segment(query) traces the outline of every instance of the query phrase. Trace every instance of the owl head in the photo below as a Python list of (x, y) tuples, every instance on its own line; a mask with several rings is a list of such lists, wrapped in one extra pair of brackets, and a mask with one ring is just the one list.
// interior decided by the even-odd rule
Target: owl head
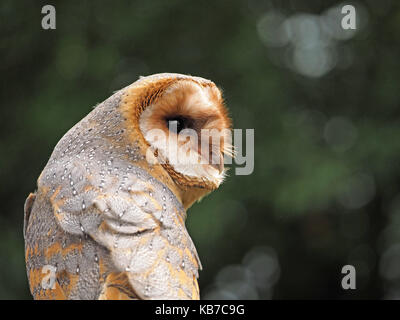
[(224, 165), (224, 155), (232, 156), (231, 133), (231, 121), (224, 103), (220, 89), (211, 81), (202, 78), (175, 74), (157, 74), (147, 77), (143, 77), (127, 89), (124, 99), (125, 113), (131, 125), (133, 131), (132, 138), (141, 143), (145, 151), (148, 167), (152, 170), (163, 170), (172, 180), (179, 191), (183, 204), (187, 207), (197, 200), (218, 187), (224, 179), (226, 172)]

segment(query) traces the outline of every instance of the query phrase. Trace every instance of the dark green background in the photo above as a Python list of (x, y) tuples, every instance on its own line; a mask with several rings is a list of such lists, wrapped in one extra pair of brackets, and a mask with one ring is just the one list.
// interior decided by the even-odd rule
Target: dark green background
[[(249, 176), (237, 176), (232, 169), (230, 176), (220, 189), (189, 210), (187, 223), (205, 269), (200, 274), (200, 286), (203, 298), (333, 298), (400, 298), (400, 129), (399, 125), (400, 45), (400, 12), (393, 1), (350, 2), (357, 8), (357, 30), (353, 33), (340, 29), (340, 16), (326, 24), (325, 13), (331, 8), (342, 8), (336, 1), (203, 1), (163, 0), (119, 2), (79, 1), (40, 2), (3, 0), (0, 4), (1, 99), (0, 126), (0, 299), (30, 299), (25, 270), (22, 228), (24, 199), (35, 188), (36, 180), (55, 146), (64, 133), (113, 92), (135, 81), (139, 76), (162, 72), (175, 72), (201, 76), (212, 80), (222, 88), (236, 128), (255, 128), (255, 171)], [(355, 265), (357, 272), (357, 290), (344, 291), (341, 287), (341, 267), (347, 264)], [(57, 30), (42, 30), (41, 6), (53, 3), (57, 12)]]

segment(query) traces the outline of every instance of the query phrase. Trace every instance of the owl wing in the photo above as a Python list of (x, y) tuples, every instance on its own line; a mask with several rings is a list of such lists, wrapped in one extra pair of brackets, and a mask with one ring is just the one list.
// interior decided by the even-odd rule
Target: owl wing
[[(74, 265), (80, 281), (91, 282), (80, 284), (79, 289), (69, 290), (69, 295), (76, 298), (87, 297), (87, 290), (97, 291), (96, 297), (102, 299), (138, 298), (143, 299), (199, 299), (197, 280), (200, 263), (195, 247), (185, 227), (185, 210), (172, 192), (142, 169), (128, 164), (121, 160), (115, 160), (109, 170), (100, 170), (100, 174), (93, 174), (91, 167), (78, 161), (69, 161), (61, 166), (47, 166), (38, 181), (39, 190), (45, 190), (56, 222), (63, 234), (75, 239), (74, 242), (88, 244), (91, 249), (74, 251), (75, 255), (70, 257), (62, 252), (64, 266)], [(92, 267), (95, 262), (99, 267), (95, 273)], [(93, 286), (93, 282), (101, 283), (100, 289)], [(74, 262), (64, 261), (71, 258)], [(49, 179), (48, 176), (60, 178)]]
[(26, 231), (31, 213), (32, 209), (36, 196), (36, 194), (34, 193), (30, 193), (25, 202), (24, 207), (24, 216), (23, 231), (24, 239), (26, 236)]

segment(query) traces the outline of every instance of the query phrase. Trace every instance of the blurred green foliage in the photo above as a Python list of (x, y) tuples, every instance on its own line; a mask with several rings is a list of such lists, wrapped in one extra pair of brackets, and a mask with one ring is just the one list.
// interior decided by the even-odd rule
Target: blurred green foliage
[[(226, 183), (217, 191), (189, 210), (187, 224), (205, 269), (199, 274), (202, 297), (283, 298), (400, 298), (400, 163), (399, 88), (400, 79), (399, 56), (400, 13), (393, 0), (356, 2), (360, 28), (353, 34), (332, 36), (319, 25), (328, 9), (340, 7), (337, 1), (197, 1), (171, 0), (94, 2), (84, 1), (35, 2), (3, 0), (0, 4), (1, 99), (0, 172), (0, 299), (30, 299), (25, 270), (22, 228), (24, 199), (35, 188), (36, 180), (55, 146), (64, 133), (113, 92), (135, 81), (139, 76), (162, 72), (176, 72), (209, 78), (222, 87), (236, 129), (255, 128), (255, 171), (249, 176), (236, 176), (232, 168)], [(357, 290), (346, 292), (340, 287), (341, 267), (351, 263), (357, 268)], [(44, 4), (54, 4), (57, 14), (57, 30), (43, 30), (41, 9)], [(274, 268), (269, 275), (268, 255), (246, 269), (247, 258), (254, 248), (264, 248), (274, 260)], [(278, 18), (283, 20), (287, 39), (270, 32)], [(264, 286), (245, 286), (259, 278), (267, 282)], [(300, 27), (287, 30), (299, 21)], [(313, 40), (316, 30), (320, 36)]]

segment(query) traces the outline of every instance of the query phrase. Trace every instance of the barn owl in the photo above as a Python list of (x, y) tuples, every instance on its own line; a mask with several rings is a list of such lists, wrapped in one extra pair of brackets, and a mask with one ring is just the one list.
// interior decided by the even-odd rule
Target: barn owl
[[(36, 192), (29, 195), (25, 203), (24, 230), (26, 267), (31, 293), (35, 299), (199, 299), (198, 274), (201, 264), (194, 245), (185, 227), (186, 211), (193, 203), (220, 186), (225, 176), (223, 156), (232, 150), (228, 135), (231, 125), (221, 92), (213, 82), (199, 77), (165, 73), (144, 77), (117, 92), (98, 106), (64, 135), (55, 148), (47, 164), (38, 179)], [(203, 139), (210, 140), (213, 136), (202, 138), (201, 129), (211, 129), (212, 134), (223, 132), (218, 138), (221, 143), (216, 147), (211, 143), (205, 153), (204, 148), (198, 148)], [(189, 139), (176, 139), (182, 131), (188, 130)], [(204, 153), (219, 161), (202, 162)], [(178, 161), (173, 161), (170, 149), (177, 151)], [(190, 131), (198, 134), (196, 139), (190, 139)]]

